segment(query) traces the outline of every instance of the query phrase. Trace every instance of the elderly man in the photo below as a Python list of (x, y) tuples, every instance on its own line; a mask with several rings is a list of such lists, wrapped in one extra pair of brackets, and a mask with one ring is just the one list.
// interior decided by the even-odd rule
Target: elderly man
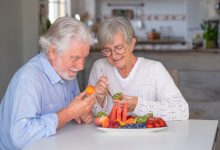
[(91, 109), (95, 102), (95, 98), (94, 94), (89, 96), (86, 95), (85, 91), (81, 93), (80, 92), (76, 78), (77, 72), (83, 69), (85, 59), (89, 53), (91, 39), (89, 32), (82, 22), (66, 17), (58, 18), (45, 35), (40, 38), (40, 44), (42, 48), (42, 52), (33, 58), (17, 71), (13, 77), (2, 100), (0, 108), (0, 149), (21, 149), (27, 144), (32, 142), (37, 139), (50, 136), (56, 134), (56, 130), (60, 128), (70, 121), (74, 119), (79, 123), (90, 123), (93, 119)]

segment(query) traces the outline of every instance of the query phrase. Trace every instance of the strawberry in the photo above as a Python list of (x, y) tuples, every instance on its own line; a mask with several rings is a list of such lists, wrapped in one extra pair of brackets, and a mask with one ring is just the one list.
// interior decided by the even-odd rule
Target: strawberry
[(157, 120), (153, 117), (147, 119), (147, 124), (152, 124)]
[(117, 122), (110, 120), (109, 119), (109, 123), (108, 128), (118, 128), (119, 126)]
[(158, 117), (158, 121), (161, 127), (163, 127), (167, 126), (166, 123), (162, 118)]
[(154, 122), (154, 124), (153, 124), (155, 128), (161, 127), (159, 123), (160, 122)]
[(113, 128), (114, 124), (114, 121), (110, 120), (109, 123), (108, 128)]
[(154, 125), (152, 124), (146, 124), (146, 128), (154, 128)]
[(119, 126), (120, 125), (116, 122), (114, 122), (113, 127), (114, 128), (118, 128)]

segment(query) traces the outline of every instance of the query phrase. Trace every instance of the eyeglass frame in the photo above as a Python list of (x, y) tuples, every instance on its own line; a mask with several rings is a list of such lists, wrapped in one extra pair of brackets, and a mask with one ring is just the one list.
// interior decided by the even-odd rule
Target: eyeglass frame
[[(77, 56), (71, 56), (67, 58), (64, 58), (63, 56), (63, 58), (68, 60), (71, 64), (74, 64), (81, 59), (83, 59), (84, 63), (85, 62), (85, 58)], [(60, 51), (55, 51), (59, 54), (60, 54)]]
[[(126, 48), (124, 44), (120, 44), (115, 46), (114, 45), (114, 49), (108, 48), (103, 48), (101, 51), (101, 52), (104, 57), (108, 57), (112, 56), (113, 49), (115, 53), (119, 55), (121, 55), (125, 53), (126, 49)], [(103, 51), (108, 50), (109, 50), (110, 54), (108, 55), (107, 56), (105, 52)], [(118, 52), (119, 49), (122, 50), (123, 48), (123, 52)], [(121, 46), (121, 48), (117, 48), (117, 47)]]

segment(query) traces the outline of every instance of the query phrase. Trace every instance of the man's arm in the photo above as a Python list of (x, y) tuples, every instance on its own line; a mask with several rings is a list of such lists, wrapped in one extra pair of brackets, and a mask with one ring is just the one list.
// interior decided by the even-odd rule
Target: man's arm
[(58, 123), (58, 119), (56, 113), (53, 113), (41, 114), (42, 110), (41, 109), (41, 105), (39, 95), (40, 90), (41, 89), (37, 88), (36, 84), (29, 80), (25, 79), (25, 82), (21, 80), (16, 84), (12, 86), (12, 90), (11, 92), (15, 93), (8, 100), (13, 102), (13, 105), (10, 106), (11, 111), (9, 115), (11, 121), (10, 124), (10, 136), (15, 146), (19, 149), (23, 148), (23, 146), (29, 143), (34, 140), (44, 137), (47, 137), (56, 134), (56, 128)]

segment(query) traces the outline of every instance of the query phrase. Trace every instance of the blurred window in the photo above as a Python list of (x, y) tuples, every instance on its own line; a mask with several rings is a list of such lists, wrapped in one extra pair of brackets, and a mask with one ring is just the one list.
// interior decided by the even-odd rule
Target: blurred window
[(60, 17), (67, 16), (67, 1), (69, 0), (49, 0), (49, 20), (53, 23), (56, 19)]

